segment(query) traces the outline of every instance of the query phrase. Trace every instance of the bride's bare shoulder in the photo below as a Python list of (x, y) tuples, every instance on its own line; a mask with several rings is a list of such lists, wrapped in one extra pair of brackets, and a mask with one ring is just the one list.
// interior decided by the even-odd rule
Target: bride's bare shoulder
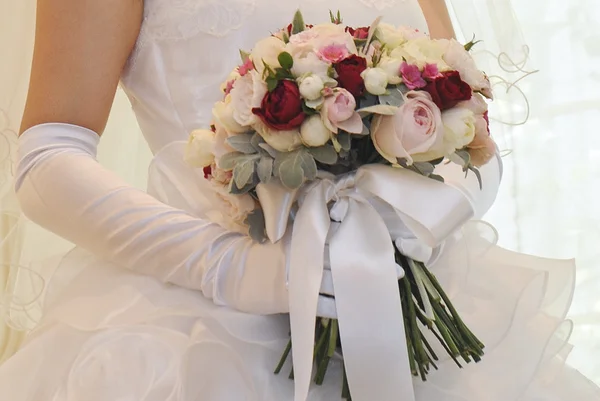
[(21, 130), (45, 122), (65, 122), (80, 125), (101, 133), (105, 126), (121, 72), (136, 41), (141, 24), (143, 12), (143, 0), (38, 0), (37, 4), (35, 48), (28, 100)]

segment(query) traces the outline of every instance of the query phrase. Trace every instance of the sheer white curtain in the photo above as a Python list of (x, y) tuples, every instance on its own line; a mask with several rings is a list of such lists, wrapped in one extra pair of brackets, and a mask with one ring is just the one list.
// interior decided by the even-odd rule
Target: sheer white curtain
[(600, 126), (600, 5), (597, 0), (513, 0), (514, 9), (522, 24), (525, 40), (531, 50), (531, 65), (541, 70), (519, 83), (531, 104), (531, 116), (528, 123), (497, 136), (503, 148), (513, 150), (505, 159), (505, 174), (499, 198), (486, 219), (499, 229), (501, 245), (522, 252), (553, 258), (577, 258), (577, 285), (570, 316), (575, 325), (572, 343), (576, 346), (568, 361), (597, 383), (600, 383)]

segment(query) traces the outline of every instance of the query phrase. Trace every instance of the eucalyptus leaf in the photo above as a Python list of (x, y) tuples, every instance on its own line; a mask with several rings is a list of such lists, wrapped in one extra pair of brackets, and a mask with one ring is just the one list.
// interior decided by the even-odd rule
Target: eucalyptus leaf
[(367, 124), (363, 124), (363, 129), (360, 135), (363, 136), (367, 136), (371, 134), (370, 129), (368, 125)]
[(352, 141), (351, 135), (345, 132), (341, 132), (337, 134), (337, 139), (340, 145), (341, 145), (341, 149), (345, 151), (349, 151), (351, 147), (351, 139)]
[(258, 208), (249, 214), (248, 214), (244, 223), (249, 227), (249, 236), (255, 241), (262, 244), (266, 242), (267, 238), (265, 224), (265, 219), (264, 214), (261, 208)]
[(268, 183), (272, 177), (273, 171), (273, 159), (269, 157), (262, 157), (257, 164), (256, 170), (260, 183)]
[(414, 162), (411, 167), (415, 170), (415, 171), (424, 176), (430, 176), (433, 172), (435, 168), (435, 166), (430, 163), (426, 162)]
[(360, 99), (359, 104), (360, 108), (365, 108), (379, 104), (378, 99), (378, 97), (374, 95), (366, 93), (362, 99)]
[(430, 174), (429, 177), (430, 178), (443, 183), (444, 182), (445, 182), (444, 178), (442, 176), (435, 174)]
[(218, 166), (222, 169), (229, 171), (233, 169), (238, 161), (243, 159), (248, 156), (244, 154), (239, 152), (231, 152), (225, 154), (219, 159)]
[(243, 188), (239, 188), (238, 189), (233, 180), (231, 183), (230, 186), (230, 193), (233, 194), (238, 195), (245, 194), (249, 192), (255, 188), (258, 184), (259, 183), (256, 174), (253, 174), (250, 181)]
[(250, 181), (254, 173), (256, 168), (256, 164), (254, 160), (245, 160), (235, 165), (233, 172), (233, 179), (237, 188), (241, 189), (247, 185)]
[(301, 150), (300, 153), (300, 158), (301, 166), (304, 172), (304, 179), (311, 181), (316, 179), (317, 173), (317, 166), (314, 157), (306, 150)]
[(323, 164), (330, 165), (334, 165), (338, 160), (338, 155), (333, 146), (329, 145), (325, 145), (320, 147), (309, 148), (309, 151), (315, 160)]
[(277, 159), (281, 152), (278, 151), (268, 144), (266, 143), (260, 143), (259, 146), (269, 154), (273, 159)]
[(379, 100), (380, 104), (394, 106), (399, 107), (405, 103), (405, 98), (403, 92), (397, 87), (388, 90), (388, 94), (379, 96)]
[(472, 165), (468, 165), (468, 170), (472, 171), (475, 174), (478, 181), (480, 190), (484, 189), (483, 188), (482, 178), (480, 173), (479, 169), (478, 169)]
[(265, 143), (263, 139), (259, 134), (255, 132), (252, 136), (250, 142), (253, 147), (256, 151), (258, 153), (259, 153), (264, 150), (260, 145), (264, 143)]
[(386, 115), (394, 115), (398, 108), (394, 106), (381, 104), (382, 105), (376, 105), (359, 109), (358, 112), (363, 118), (371, 114)]
[(448, 156), (448, 157), (450, 161), (459, 165), (465, 169), (466, 169), (469, 164), (470, 160), (470, 156), (467, 151), (460, 150), (453, 153)]
[(297, 34), (304, 31), (306, 27), (303, 17), (303, 16), (300, 10), (299, 10), (295, 13), (294, 18), (292, 24), (292, 35)]
[(298, 155), (294, 153), (294, 156), (284, 159), (279, 166), (279, 171), (278, 176), (285, 187), (289, 189), (295, 189), (300, 187), (303, 183), (305, 178), (304, 173)]
[(257, 152), (251, 141), (252, 141), (253, 134), (240, 134), (238, 135), (234, 135), (227, 138), (227, 143), (234, 149), (239, 152), (246, 154), (253, 154)]

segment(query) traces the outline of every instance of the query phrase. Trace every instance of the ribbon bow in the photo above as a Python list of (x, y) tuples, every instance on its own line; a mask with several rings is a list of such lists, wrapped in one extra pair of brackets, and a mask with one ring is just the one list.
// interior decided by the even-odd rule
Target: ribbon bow
[[(294, 219), (288, 280), (295, 383), (295, 401), (307, 400), (312, 374), (316, 312), (322, 274), (325, 243), (329, 241), (330, 260), (346, 371), (353, 401), (411, 401), (415, 399), (408, 356), (392, 239), (401, 247), (425, 255), (440, 244), (478, 212), (473, 182), (469, 182), (461, 171), (448, 166), (444, 175), (451, 185), (435, 181), (406, 170), (379, 165), (365, 165), (355, 172), (341, 177), (324, 177), (310, 184), (298, 194), (272, 185), (260, 186), (257, 190), (265, 214), (268, 236), (273, 241), (280, 239), (284, 233), (292, 203), (297, 199), (299, 207)], [(495, 197), (499, 181), (499, 158), (491, 169), (490, 189), (481, 198), (486, 205)], [(329, 233), (331, 220), (340, 221), (339, 228), (333, 233)], [(393, 234), (394, 220), (400, 221), (402, 229)]]

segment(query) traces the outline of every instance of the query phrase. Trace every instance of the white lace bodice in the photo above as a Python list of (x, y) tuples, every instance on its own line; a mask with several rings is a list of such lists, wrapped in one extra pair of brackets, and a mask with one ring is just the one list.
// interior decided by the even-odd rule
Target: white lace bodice
[(222, 96), (219, 87), (239, 61), (239, 49), (250, 50), (258, 40), (287, 25), (291, 20), (295, 11), (301, 9), (307, 23), (321, 23), (329, 21), (329, 10), (341, 12), (345, 23), (354, 26), (368, 26), (377, 16), (384, 16), (384, 21), (397, 25), (406, 25), (426, 31), (426, 24), (417, 0), (145, 0), (144, 20), (138, 42), (122, 77), (122, 85), (130, 99), (142, 130), (154, 153), (172, 141), (186, 139), (191, 130), (208, 127), (213, 103)]

